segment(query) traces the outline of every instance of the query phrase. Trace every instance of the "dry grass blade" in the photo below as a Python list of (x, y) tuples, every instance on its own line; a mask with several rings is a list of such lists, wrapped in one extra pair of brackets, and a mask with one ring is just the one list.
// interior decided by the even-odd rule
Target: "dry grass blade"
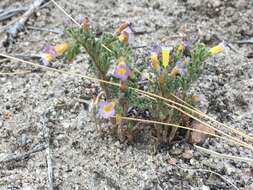
[(191, 128), (189, 127), (182, 126), (174, 124), (162, 122), (151, 120), (147, 120), (134, 118), (128, 117), (121, 117), (121, 119), (125, 120), (136, 121), (144, 123), (148, 123), (153, 124), (163, 125), (167, 126), (180, 128), (185, 129), (192, 131), (194, 131), (205, 134), (222, 139), (233, 143), (237, 145), (239, 145), (249, 149), (253, 151), (253, 147), (243, 142), (241, 142), (237, 139), (235, 140), (229, 136), (227, 137), (220, 136), (215, 134), (200, 130)]
[(252, 150), (253, 150), (253, 147), (249, 144), (247, 144), (247, 143), (235, 138), (235, 137), (232, 136), (227, 134), (224, 132), (212, 126), (205, 122), (204, 122), (201, 120), (188, 113), (177, 107), (176, 106), (165, 103), (168, 106), (175, 109), (184, 114), (199, 122), (208, 127), (215, 130), (217, 132), (231, 139), (232, 139), (237, 142), (241, 145), (247, 147)]
[(15, 57), (0, 53), (0, 56), (20, 62), (24, 63), (37, 67), (48, 70), (60, 73), (69, 75), (76, 76), (90, 80), (98, 82), (102, 82), (108, 84), (114, 85), (119, 87), (120, 85), (118, 83), (114, 83), (109, 81), (107, 81), (93, 77), (91, 77), (84, 75), (72, 72), (69, 72), (53, 68), (42, 65), (28, 61), (23, 60)]
[(237, 129), (235, 129), (226, 125), (222, 123), (217, 121), (211, 117), (197, 109), (193, 107), (178, 97), (174, 95), (171, 95), (175, 98), (184, 104), (188, 106), (190, 106), (188, 107), (194, 110), (193, 112), (198, 114), (199, 115), (216, 123), (216, 124), (220, 124), (219, 125), (224, 127), (225, 128), (230, 130), (234, 132), (234, 134), (238, 134), (247, 139), (252, 141), (253, 143), (253, 137), (252, 137)]
[(51, 2), (53, 2), (56, 6), (56, 7), (62, 11), (68, 18), (78, 26), (81, 27), (81, 24), (80, 24), (71, 16), (57, 3), (55, 2), (57, 1), (51, 0)]

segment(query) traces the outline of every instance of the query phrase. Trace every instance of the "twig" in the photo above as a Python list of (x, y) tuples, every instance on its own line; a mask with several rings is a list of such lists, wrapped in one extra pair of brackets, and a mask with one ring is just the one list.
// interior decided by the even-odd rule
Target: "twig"
[(1, 12), (0, 17), (0, 22), (8, 19), (12, 17), (17, 15), (18, 14), (27, 10), (29, 8), (25, 8), (19, 7), (21, 8), (17, 8), (11, 9)]
[[(7, 24), (0, 28), (0, 34), (6, 30), (9, 26), (18, 21), (22, 18), (23, 15), (20, 16), (14, 19)], [(52, 2), (50, 1), (48, 2), (43, 4), (40, 8), (44, 8), (45, 7), (50, 3)]]
[[(15, 16), (20, 13), (28, 10), (30, 8), (28, 7), (18, 7), (20, 8), (16, 8), (5, 10), (0, 10), (0, 22), (8, 19), (14, 16)], [(47, 3), (43, 4), (40, 8), (45, 8), (43, 7), (47, 6)]]
[(11, 21), (7, 24), (0, 28), (0, 34), (5, 31), (8, 27), (16, 22), (22, 18), (22, 16), (20, 16), (16, 18)]
[(52, 161), (52, 154), (50, 146), (50, 142), (51, 138), (50, 133), (50, 129), (48, 127), (46, 121), (47, 123), (46, 114), (44, 114), (44, 116), (42, 120), (42, 121), (44, 136), (45, 139), (47, 144), (47, 148), (46, 151), (47, 155), (46, 159), (47, 157), (48, 173), (48, 188), (49, 190), (53, 190), (53, 169), (52, 164), (53, 166)]
[(42, 31), (50, 32), (62, 35), (64, 34), (64, 31), (63, 30), (51, 29), (37, 27), (29, 26), (25, 27), (28, 29)]
[(253, 38), (246, 40), (242, 40), (233, 42), (233, 43), (240, 44), (253, 44)]
[(19, 31), (21, 31), (24, 27), (25, 24), (29, 18), (42, 4), (46, 2), (46, 0), (34, 0), (33, 2), (28, 9), (22, 16), (14, 25), (7, 30), (7, 38), (5, 42), (5, 44), (10, 44), (11, 41), (12, 43), (17, 36)]
[(51, 151), (49, 143), (48, 142), (48, 146), (46, 150), (47, 156), (48, 172), (48, 188), (49, 190), (53, 190), (53, 173), (52, 160)]
[(0, 160), (0, 164), (5, 163), (12, 161), (19, 161), (29, 157), (31, 155), (38, 152), (42, 151), (48, 147), (44, 144), (41, 144), (37, 146), (33, 149), (25, 153), (21, 154), (18, 155), (14, 153), (9, 155), (8, 155)]

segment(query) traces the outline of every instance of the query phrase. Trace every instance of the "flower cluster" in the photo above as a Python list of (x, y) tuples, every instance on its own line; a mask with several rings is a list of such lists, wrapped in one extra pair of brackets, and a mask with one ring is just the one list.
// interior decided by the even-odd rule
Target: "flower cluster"
[[(182, 56), (181, 55), (185, 50), (189, 48), (189, 43), (187, 42), (183, 42), (185, 43), (180, 43), (177, 48), (173, 49), (174, 48), (156, 46), (152, 48), (150, 56), (150, 61), (152, 69), (161, 73), (161, 72), (165, 73), (170, 71), (169, 75), (174, 77), (178, 74), (182, 75), (180, 76), (185, 76), (187, 73), (187, 63), (189, 63), (190, 57), (186, 56), (183, 56), (183, 60), (182, 61), (180, 60)], [(161, 53), (161, 62), (159, 59)], [(176, 60), (175, 63), (172, 61)]]
[(61, 43), (63, 44), (54, 45), (56, 46), (50, 45), (46, 46), (42, 51), (40, 54), (41, 61), (43, 65), (48, 66), (55, 58), (63, 55), (69, 48), (69, 44), (67, 43)]
[[(91, 58), (92, 69), (94, 68), (99, 79), (107, 82), (100, 82), (104, 100), (99, 102), (99, 94), (94, 104), (93, 111), (98, 112), (99, 118), (108, 119), (115, 128), (113, 132), (118, 134), (118, 138), (131, 138), (131, 130), (135, 130), (139, 123), (134, 121), (128, 121), (123, 117), (132, 117), (144, 119), (150, 118), (152, 120), (169, 122), (181, 125), (190, 125), (192, 120), (186, 116), (182, 117), (178, 111), (170, 108), (162, 101), (158, 99), (154, 100), (153, 96), (146, 96), (144, 92), (141, 96), (140, 89), (166, 98), (171, 98), (175, 101), (182, 101), (193, 107), (197, 107), (202, 110), (205, 106), (204, 98), (189, 93), (190, 85), (199, 78), (203, 68), (203, 64), (208, 57), (213, 56), (225, 50), (224, 42), (211, 48), (207, 48), (204, 44), (190, 45), (189, 41), (182, 41), (175, 46), (165, 46), (155, 45), (151, 50), (148, 64), (144, 62), (137, 65), (134, 61), (134, 57), (133, 48), (130, 48), (134, 38), (134, 32), (132, 23), (128, 22), (124, 22), (113, 34), (109, 33), (104, 33), (99, 36), (93, 31), (88, 18), (85, 18), (81, 28), (69, 28), (68, 32), (72, 39), (71, 49), (67, 43), (54, 46), (49, 46), (44, 49), (41, 57), (44, 64), (47, 65), (57, 57), (63, 55), (66, 50), (70, 49), (66, 55), (66, 58), (69, 54), (72, 60), (80, 51), (82, 47)], [(164, 142), (168, 142), (174, 138), (177, 129), (172, 129), (168, 131), (168, 127), (161, 127), (165, 132), (158, 130), (157, 135), (158, 139), (162, 136)], [(120, 83), (116, 85), (109, 85), (113, 83)]]

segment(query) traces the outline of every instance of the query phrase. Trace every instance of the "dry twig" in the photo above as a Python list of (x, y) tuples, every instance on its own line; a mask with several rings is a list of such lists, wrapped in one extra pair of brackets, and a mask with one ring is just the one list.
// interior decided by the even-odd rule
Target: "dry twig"
[(41, 144), (37, 146), (33, 149), (25, 153), (21, 154), (18, 155), (14, 153), (6, 156), (7, 157), (5, 157), (1, 159), (0, 160), (0, 164), (6, 163), (12, 161), (19, 161), (29, 157), (30, 156), (35, 153), (45, 150), (48, 147), (44, 144)]
[(23, 12), (27, 10), (29, 8), (24, 7), (26, 8), (21, 7), (19, 8), (9, 9), (5, 11), (1, 12), (0, 17), (0, 22), (8, 19), (12, 17), (17, 15), (18, 14)]
[(27, 21), (35, 11), (39, 9), (41, 5), (45, 3), (48, 0), (34, 0), (33, 2), (28, 9), (16, 23), (11, 27), (7, 30), (7, 38), (5, 42), (4, 43), (7, 47), (11, 42), (12, 44), (14, 40), (17, 36), (19, 31), (20, 31), (24, 28), (25, 24)]
[(47, 158), (48, 172), (48, 190), (53, 190), (53, 173), (52, 154), (50, 146), (51, 135), (50, 134), (50, 130), (47, 125), (47, 122), (45, 114), (42, 121), (42, 122), (44, 137), (47, 144), (47, 148), (46, 151), (47, 155), (46, 160)]
[(243, 40), (232, 42), (234, 43), (242, 45), (243, 44), (251, 44), (252, 46), (253, 42), (253, 38), (247, 40)]

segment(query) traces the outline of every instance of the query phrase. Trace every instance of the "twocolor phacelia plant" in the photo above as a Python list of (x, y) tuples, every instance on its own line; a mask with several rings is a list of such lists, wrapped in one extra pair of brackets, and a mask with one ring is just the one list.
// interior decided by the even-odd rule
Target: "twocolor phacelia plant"
[[(72, 60), (80, 53), (82, 48), (88, 54), (91, 60), (90, 65), (94, 72), (97, 78), (107, 81), (118, 83), (120, 87), (100, 82), (102, 94), (96, 98), (94, 107), (101, 121), (109, 121), (111, 130), (123, 141), (128, 140), (132, 140), (134, 134), (142, 129), (140, 122), (123, 120), (122, 117), (128, 117), (154, 120), (163, 122), (167, 122), (187, 126), (191, 126), (192, 119), (176, 110), (165, 105), (164, 102), (158, 99), (155, 100), (137, 93), (134, 89), (139, 89), (147, 91), (175, 101), (182, 100), (192, 106), (197, 108), (201, 105), (202, 97), (188, 93), (191, 84), (198, 79), (204, 67), (205, 60), (223, 51), (226, 46), (222, 43), (212, 48), (208, 48), (204, 45), (200, 43), (195, 45), (183, 39), (179, 44), (173, 47), (169, 47), (158, 45), (151, 47), (150, 56), (149, 60), (143, 60), (142, 65), (136, 65), (134, 60), (132, 44), (134, 40), (134, 32), (132, 23), (125, 22), (112, 34), (106, 32), (98, 36), (90, 26), (87, 18), (85, 17), (82, 28), (75, 27), (68, 29), (69, 41), (55, 46), (49, 46), (42, 51), (41, 58), (43, 64), (48, 65), (57, 57), (64, 54), (67, 59)], [(155, 133), (159, 141), (164, 142), (171, 142), (177, 135), (178, 129), (165, 126), (155, 126)]]

